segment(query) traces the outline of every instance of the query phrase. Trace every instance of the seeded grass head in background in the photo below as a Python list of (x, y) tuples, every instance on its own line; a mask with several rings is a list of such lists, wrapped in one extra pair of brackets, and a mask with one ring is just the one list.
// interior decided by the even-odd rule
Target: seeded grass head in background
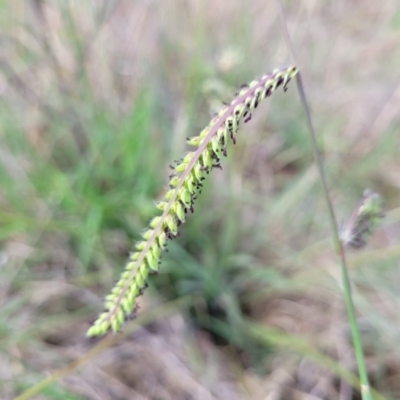
[(154, 217), (150, 222), (149, 227), (142, 235), (142, 240), (136, 244), (136, 251), (131, 254), (127, 265), (120, 279), (105, 300), (105, 310), (94, 323), (87, 333), (88, 336), (96, 336), (105, 334), (110, 330), (117, 332), (128, 317), (136, 312), (137, 306), (137, 297), (142, 294), (147, 286), (146, 280), (151, 273), (157, 273), (162, 251), (166, 248), (168, 240), (175, 238), (178, 234), (179, 225), (185, 222), (187, 211), (193, 212), (193, 205), (197, 195), (201, 191), (202, 183), (206, 175), (215, 167), (220, 168), (220, 160), (222, 155), (227, 157), (227, 145), (230, 138), (235, 144), (239, 123), (243, 118), (245, 123), (251, 119), (252, 113), (261, 101), (268, 97), (281, 85), (286, 92), (288, 82), (299, 72), (294, 66), (284, 69), (278, 69), (242, 87), (230, 104), (225, 105), (209, 124), (198, 136), (188, 139), (188, 144), (197, 147), (196, 151), (190, 152), (174, 166), (169, 182), (170, 189), (165, 195), (164, 200), (157, 202), (157, 208), (164, 214)]
[(366, 189), (361, 200), (359, 202), (355, 208), (350, 219), (341, 234), (341, 239), (344, 244), (357, 249), (365, 247), (369, 238), (379, 223), (383, 216), (382, 207), (382, 200), (379, 194), (369, 189)]

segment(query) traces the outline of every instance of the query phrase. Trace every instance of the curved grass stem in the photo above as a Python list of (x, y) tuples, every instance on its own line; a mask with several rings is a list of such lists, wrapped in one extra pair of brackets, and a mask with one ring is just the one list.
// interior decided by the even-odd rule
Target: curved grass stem
[(349, 277), (344, 248), (340, 238), (335, 215), (326, 180), (322, 160), (318, 146), (315, 133), (313, 126), (310, 112), (300, 74), (298, 74), (296, 80), (301, 100), (307, 116), (307, 123), (312, 143), (313, 151), (319, 174), (325, 200), (328, 209), (332, 235), (336, 253), (339, 259), (344, 296), (352, 335), (354, 349), (360, 377), (362, 400), (373, 400), (366, 367), (365, 359), (362, 347), (361, 337), (356, 317), (355, 307), (352, 298), (351, 284)]
[[(327, 185), (322, 158), (319, 149), (305, 92), (300, 71), (295, 77), (302, 105), (305, 111), (308, 129), (312, 145), (314, 158), (316, 163), (323, 191), (325, 202), (328, 209), (330, 225), (335, 249), (337, 255), (339, 259), (345, 301), (352, 335), (353, 343), (360, 379), (360, 389), (363, 400), (373, 400), (371, 389), (369, 382), (364, 354), (363, 352), (361, 338), (352, 297), (351, 285), (348, 273), (344, 247), (340, 239), (334, 210)], [(278, 0), (284, 33), (293, 61), (295, 61), (294, 51), (291, 42), (286, 23), (282, 1)]]

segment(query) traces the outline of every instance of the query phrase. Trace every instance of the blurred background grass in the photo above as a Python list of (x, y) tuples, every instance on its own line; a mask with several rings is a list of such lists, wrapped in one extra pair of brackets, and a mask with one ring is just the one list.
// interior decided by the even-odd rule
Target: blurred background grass
[[(84, 2), (39, 0), (21, 1), (2, 0), (0, 6), (0, 399), (10, 399), (88, 351), (93, 344), (83, 336), (122, 269), (133, 243), (155, 212), (154, 200), (162, 196), (169, 172), (168, 165), (186, 151), (185, 138), (197, 134), (225, 101), (229, 101), (241, 84), (290, 62), (275, 2), (190, 0), (138, 1), (117, 0)], [(237, 146), (230, 146), (223, 168), (210, 176), (179, 239), (173, 242), (141, 303), (141, 314), (161, 303), (187, 295), (193, 298), (190, 307), (170, 318), (159, 318), (62, 380), (48, 387), (37, 399), (359, 399), (359, 395), (328, 366), (312, 360), (306, 346), (286, 346), (300, 340), (355, 372), (348, 324), (341, 294), (339, 271), (331, 244), (330, 231), (301, 107), (293, 84), (286, 94), (279, 93), (260, 107), (250, 123), (240, 129)], [(287, 1), (287, 22), (303, 74), (326, 164), (327, 177), (340, 222), (344, 222), (367, 186), (382, 193), (388, 215), (366, 250), (350, 254), (350, 267), (371, 381), (388, 399), (400, 398), (400, 309), (399, 108), (400, 12), (396, 1), (314, 1)], [(263, 340), (248, 329), (250, 320), (266, 328)], [(279, 328), (289, 339), (282, 344), (267, 328)]]

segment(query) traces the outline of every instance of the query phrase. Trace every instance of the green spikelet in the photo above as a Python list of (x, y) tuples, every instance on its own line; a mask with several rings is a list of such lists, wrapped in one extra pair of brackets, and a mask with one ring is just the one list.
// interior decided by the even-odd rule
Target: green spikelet
[(137, 297), (144, 291), (149, 273), (157, 273), (162, 251), (165, 249), (168, 240), (175, 238), (178, 234), (178, 226), (185, 222), (188, 211), (193, 211), (193, 205), (199, 190), (206, 175), (215, 167), (220, 167), (220, 161), (221, 155), (227, 156), (227, 143), (229, 138), (235, 143), (240, 121), (248, 122), (251, 118), (252, 114), (262, 100), (269, 96), (281, 85), (286, 92), (288, 82), (299, 72), (295, 66), (285, 69), (278, 69), (258, 80), (254, 80), (248, 85), (243, 86), (229, 105), (223, 107), (218, 114), (198, 136), (188, 139), (188, 143), (198, 149), (189, 153), (178, 163), (173, 168), (173, 173), (170, 177), (169, 185), (170, 189), (165, 195), (163, 200), (156, 203), (157, 208), (162, 211), (162, 215), (154, 217), (150, 222), (149, 227), (142, 235), (142, 240), (136, 244), (136, 250), (131, 255), (125, 269), (117, 283), (105, 300), (105, 309), (87, 332), (87, 336), (99, 336), (111, 331), (117, 332), (130, 314), (135, 313)]

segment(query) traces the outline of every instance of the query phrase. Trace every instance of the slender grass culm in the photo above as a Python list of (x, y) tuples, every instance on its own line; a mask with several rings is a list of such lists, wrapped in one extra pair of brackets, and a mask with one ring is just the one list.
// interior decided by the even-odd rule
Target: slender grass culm
[(247, 122), (251, 119), (252, 113), (261, 101), (272, 94), (281, 85), (285, 92), (289, 81), (297, 75), (298, 71), (296, 67), (292, 66), (285, 69), (278, 69), (242, 87), (229, 105), (225, 105), (217, 115), (213, 117), (209, 124), (198, 136), (188, 139), (188, 144), (198, 148), (194, 151), (187, 153), (185, 157), (173, 166), (169, 182), (170, 189), (165, 195), (164, 199), (156, 204), (158, 209), (163, 212), (161, 216), (154, 217), (150, 222), (149, 227), (142, 235), (142, 240), (136, 244), (136, 249), (131, 255), (125, 269), (117, 283), (105, 300), (105, 309), (87, 332), (87, 336), (99, 336), (111, 331), (117, 332), (129, 316), (136, 313), (137, 305), (137, 297), (141, 295), (147, 286), (146, 281), (149, 275), (158, 271), (161, 254), (169, 241), (177, 236), (179, 226), (185, 222), (187, 211), (193, 212), (193, 204), (202, 186), (202, 182), (207, 174), (214, 168), (220, 167), (220, 159), (222, 155), (227, 157), (227, 145), (230, 138), (235, 144), (239, 124), (242, 119)]
[[(331, 230), (335, 249), (339, 259), (340, 263), (342, 281), (344, 298), (346, 305), (360, 380), (360, 391), (363, 400), (373, 400), (372, 391), (370, 386), (366, 364), (362, 346), (360, 331), (358, 326), (357, 319), (352, 297), (351, 285), (346, 261), (345, 250), (345, 245), (350, 244), (361, 247), (365, 244), (366, 238), (372, 231), (381, 216), (379, 195), (375, 193), (366, 193), (354, 213), (352, 218), (354, 221), (350, 224), (351, 228), (346, 231), (351, 232), (345, 237), (339, 235), (334, 209), (330, 196), (321, 157), (303, 84), (301, 75), (299, 72), (296, 77), (296, 81), (302, 105), (305, 111), (309, 134), (311, 139), (315, 162), (316, 162), (323, 193), (328, 211)], [(295, 62), (295, 58), (294, 51), (287, 26), (282, 0), (277, 0), (278, 4), (284, 33), (285, 37), (293, 62)]]

